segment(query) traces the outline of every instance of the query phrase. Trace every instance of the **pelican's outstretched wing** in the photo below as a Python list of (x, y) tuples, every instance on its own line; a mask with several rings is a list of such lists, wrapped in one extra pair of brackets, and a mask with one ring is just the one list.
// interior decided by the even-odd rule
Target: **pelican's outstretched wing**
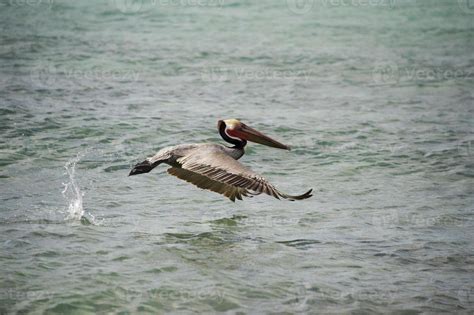
[(278, 190), (264, 178), (243, 165), (222, 151), (216, 150), (194, 150), (176, 161), (180, 167), (173, 167), (167, 170), (170, 174), (193, 184), (201, 188), (210, 190), (221, 194), (229, 198), (234, 201), (243, 197), (265, 193), (278, 199), (282, 198), (287, 199), (292, 201), (305, 199), (311, 197), (312, 189), (301, 195), (294, 196), (283, 193)]

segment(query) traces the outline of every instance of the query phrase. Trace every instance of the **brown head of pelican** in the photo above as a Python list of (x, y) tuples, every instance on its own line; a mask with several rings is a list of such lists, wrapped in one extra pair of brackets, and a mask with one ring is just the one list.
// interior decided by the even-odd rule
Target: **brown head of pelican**
[(267, 136), (235, 119), (218, 120), (218, 129), (222, 138), (234, 146), (230, 147), (216, 144), (185, 144), (162, 149), (155, 155), (136, 165), (131, 171), (129, 176), (147, 173), (160, 164), (165, 163), (172, 167), (168, 169), (168, 173), (202, 188), (222, 194), (233, 201), (247, 197), (264, 193), (279, 199), (284, 198), (292, 201), (306, 199), (312, 196), (312, 189), (301, 195), (294, 196), (283, 193), (278, 190), (264, 178), (243, 165), (237, 161), (245, 154), (244, 148), (249, 141), (276, 148), (290, 150), (289, 147)]

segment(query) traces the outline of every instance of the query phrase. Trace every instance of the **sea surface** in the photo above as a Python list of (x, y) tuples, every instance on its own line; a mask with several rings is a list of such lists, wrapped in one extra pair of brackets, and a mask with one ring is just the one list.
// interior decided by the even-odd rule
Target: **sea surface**
[[(401, 314), (474, 313), (474, 3), (469, 0), (108, 0), (100, 1), (0, 0), (0, 314), (224, 313), (229, 314)], [(184, 143), (212, 142), (223, 143), (216, 130), (217, 119), (236, 118), (292, 147), (290, 152), (250, 143), (241, 162), (262, 175), (284, 192), (296, 194), (314, 188), (313, 198), (298, 202), (280, 201), (264, 195), (233, 203), (217, 194), (204, 191), (168, 175), (163, 165), (146, 175), (127, 177), (132, 166), (166, 146)]]

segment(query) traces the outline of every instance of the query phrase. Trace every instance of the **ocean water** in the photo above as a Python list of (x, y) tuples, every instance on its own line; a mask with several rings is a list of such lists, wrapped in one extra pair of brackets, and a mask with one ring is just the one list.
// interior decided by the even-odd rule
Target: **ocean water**
[[(173, 313), (283, 314), (470, 313), (474, 312), (474, 147), (474, 6), (471, 0), (349, 0), (271, 0), (257, 1), (235, 0), (112, 0), (108, 1), (0, 0), (0, 313), (94, 314)], [(289, 152), (251, 144), (241, 162), (258, 172), (283, 191), (297, 194), (313, 187), (315, 196), (302, 202), (279, 201), (264, 195), (234, 203), (216, 194), (201, 190), (166, 174), (164, 165), (146, 175), (127, 177), (130, 167), (165, 146), (193, 142), (223, 142), (216, 132), (216, 121), (235, 117), (293, 147)]]

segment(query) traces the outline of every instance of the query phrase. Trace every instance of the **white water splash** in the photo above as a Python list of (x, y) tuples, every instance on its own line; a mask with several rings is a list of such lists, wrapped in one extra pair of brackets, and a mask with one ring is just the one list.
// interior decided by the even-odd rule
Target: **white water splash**
[(84, 153), (79, 153), (76, 157), (68, 161), (64, 166), (69, 177), (69, 183), (63, 183), (64, 189), (62, 192), (63, 196), (69, 201), (67, 216), (66, 220), (71, 220), (78, 221), (82, 219), (85, 212), (83, 206), (83, 201), (84, 193), (82, 193), (79, 186), (76, 182), (75, 178), (76, 170), (76, 165), (81, 159), (84, 155)]

